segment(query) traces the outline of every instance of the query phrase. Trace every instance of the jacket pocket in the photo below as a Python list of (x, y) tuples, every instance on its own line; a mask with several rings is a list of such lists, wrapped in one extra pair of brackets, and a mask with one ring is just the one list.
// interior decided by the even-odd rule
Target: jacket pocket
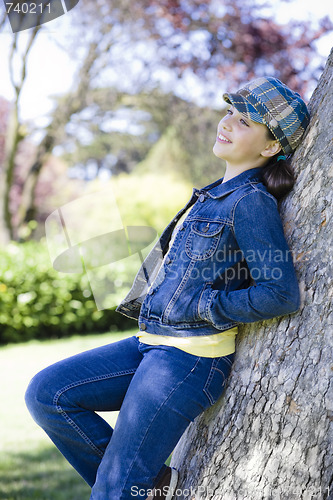
[(176, 325), (178, 324), (187, 325), (204, 321), (198, 316), (199, 301), (202, 291), (202, 282), (191, 278), (192, 271), (196, 271), (194, 261), (192, 261), (183, 279), (175, 292), (172, 296), (165, 309), (163, 312), (162, 318), (163, 322)]
[(225, 224), (221, 222), (198, 220), (200, 221), (194, 221), (189, 235), (186, 241), (185, 250), (188, 257), (195, 260), (204, 260), (210, 258), (215, 252), (218, 246)]

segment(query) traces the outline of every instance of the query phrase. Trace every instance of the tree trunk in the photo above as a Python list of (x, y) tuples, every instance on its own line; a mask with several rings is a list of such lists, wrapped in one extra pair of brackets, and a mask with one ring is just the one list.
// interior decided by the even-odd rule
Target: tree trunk
[(13, 238), (13, 229), (12, 218), (10, 210), (10, 194), (13, 181), (15, 164), (15, 158), (19, 145), (23, 138), (20, 132), (20, 125), (18, 119), (18, 114), (17, 99), (11, 112), (9, 119), (7, 135), (5, 145), (5, 150), (4, 161), (2, 162), (0, 176), (0, 201), (1, 205), (0, 212), (0, 244), (4, 246)]
[[(10, 194), (14, 179), (15, 161), (20, 143), (24, 138), (22, 131), (22, 124), (19, 117), (19, 101), (25, 83), (27, 72), (27, 59), (40, 30), (40, 26), (36, 26), (30, 33), (26, 41), (26, 45), (19, 49), (19, 34), (15, 33), (12, 40), (9, 60), (9, 70), (11, 82), (15, 93), (15, 100), (9, 120), (7, 135), (5, 143), (5, 152), (4, 159), (0, 168), (0, 244), (4, 245), (14, 238), (14, 230), (12, 220), (12, 215), (10, 209)], [(15, 66), (16, 57), (20, 52), (20, 68)], [(18, 71), (18, 77), (13, 76)]]
[[(91, 81), (94, 76), (93, 68), (97, 58), (100, 57), (101, 50), (99, 40), (90, 43), (86, 56), (76, 78), (77, 84), (77, 88), (72, 92), (59, 101), (57, 106), (52, 115), (52, 121), (46, 130), (46, 134), (38, 147), (36, 158), (34, 162), (31, 166), (27, 175), (23, 189), (20, 205), (18, 209), (18, 214), (17, 231), (25, 223), (34, 218), (36, 213), (35, 200), (35, 193), (38, 180), (47, 156), (51, 153), (55, 145), (61, 143), (66, 125), (74, 114), (79, 112), (86, 106), (90, 98), (89, 91), (91, 88)], [(106, 26), (104, 30), (109, 31), (111, 26)], [(101, 38), (105, 31), (102, 31)], [(106, 46), (104, 50), (108, 51)]]
[(332, 261), (330, 254), (333, 244), (332, 231), (333, 123), (333, 50), (317, 87), (310, 101), (311, 121), (306, 137), (292, 160), (297, 179), (293, 192), (281, 203), (281, 212), (287, 238), (293, 253), (301, 290), (302, 304), (298, 313), (273, 320), (242, 326), (239, 333), (236, 359), (226, 390), (220, 401), (192, 423), (179, 442), (173, 454), (172, 465), (180, 470), (177, 499), (251, 500), (270, 499), (288, 500), (333, 499), (333, 366), (332, 311)]

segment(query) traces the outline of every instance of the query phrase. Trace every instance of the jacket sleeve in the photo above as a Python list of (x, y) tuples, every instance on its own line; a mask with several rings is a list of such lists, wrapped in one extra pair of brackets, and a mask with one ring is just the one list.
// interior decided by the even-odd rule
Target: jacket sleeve
[(216, 327), (227, 322), (235, 322), (246, 323), (258, 321), (294, 312), (299, 308), (300, 302), (299, 289), (293, 264), (292, 254), (288, 247), (284, 234), (276, 200), (271, 196), (261, 191), (257, 190), (247, 194), (237, 203), (234, 213), (234, 232), (239, 248), (243, 254), (255, 285), (244, 289), (229, 291), (214, 290), (212, 285), (206, 285), (201, 295), (199, 303), (199, 314), (202, 319), (209, 321)]

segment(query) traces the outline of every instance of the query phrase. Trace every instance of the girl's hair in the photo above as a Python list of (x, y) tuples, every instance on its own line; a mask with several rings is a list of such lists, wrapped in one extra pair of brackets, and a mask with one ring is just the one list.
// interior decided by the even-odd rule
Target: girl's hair
[[(228, 103), (234, 106), (240, 113), (244, 113), (253, 121), (267, 126), (268, 130), (272, 132), (272, 138), (278, 140), (285, 154), (289, 155), (293, 153), (301, 142), (303, 135), (309, 124), (310, 116), (306, 105), (300, 95), (289, 88), (275, 77), (263, 76), (250, 82), (235, 93), (223, 93), (223, 99)], [(279, 154), (272, 158), (263, 169), (265, 183), (269, 192), (279, 199), (286, 195), (292, 188), (294, 184), (294, 177), (288, 161), (277, 161)]]
[[(288, 159), (284, 160), (279, 159), (279, 161), (276, 159), (284, 152), (280, 152), (274, 156), (263, 169), (263, 181), (266, 186), (268, 191), (278, 200), (285, 196), (293, 188), (295, 181), (294, 174), (291, 168), (290, 163)], [(267, 127), (267, 132), (270, 139), (276, 139), (270, 130)]]

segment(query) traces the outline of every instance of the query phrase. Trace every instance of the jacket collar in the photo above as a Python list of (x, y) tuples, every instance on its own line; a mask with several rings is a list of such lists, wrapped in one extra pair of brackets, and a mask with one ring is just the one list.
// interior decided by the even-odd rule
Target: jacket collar
[(207, 186), (200, 191), (205, 191), (210, 197), (214, 199), (222, 197), (229, 193), (246, 184), (261, 182), (262, 178), (262, 171), (263, 167), (258, 167), (247, 170), (243, 172), (237, 176), (222, 184), (223, 178), (222, 178)]

